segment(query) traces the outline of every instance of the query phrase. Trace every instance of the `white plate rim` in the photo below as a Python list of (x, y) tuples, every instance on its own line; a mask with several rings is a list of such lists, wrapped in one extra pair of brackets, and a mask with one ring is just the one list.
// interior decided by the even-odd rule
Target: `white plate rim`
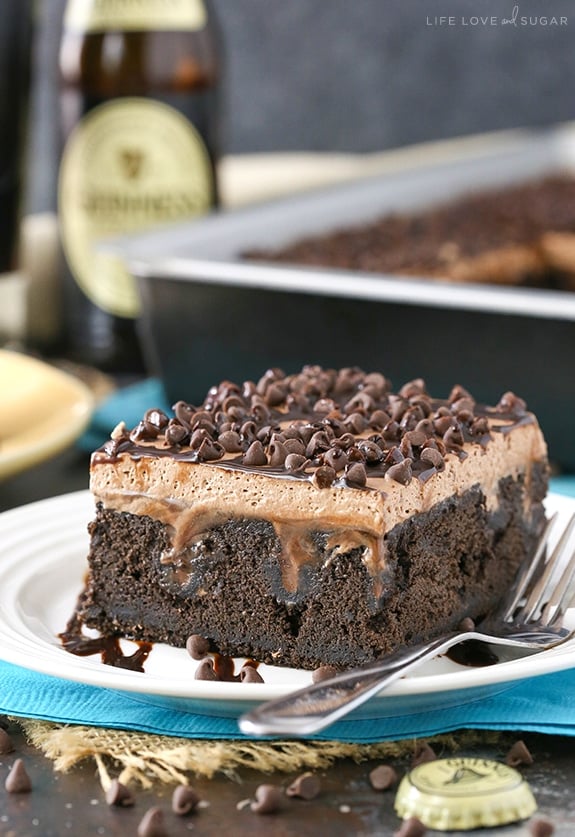
[[(40, 673), (54, 676), (78, 683), (139, 695), (206, 701), (251, 703), (282, 696), (302, 684), (275, 683), (267, 682), (263, 684), (200, 681), (193, 679), (194, 661), (184, 677), (152, 676), (103, 665), (98, 658), (80, 658), (66, 652), (54, 642), (51, 646), (40, 636), (35, 636), (24, 622), (19, 623), (15, 602), (3, 600), (0, 604), (0, 659)], [(52, 537), (56, 534), (60, 549), (63, 544), (77, 554), (74, 560), (84, 562), (88, 539), (85, 530), (93, 514), (93, 499), (89, 491), (80, 491), (35, 502), (0, 514), (0, 543), (11, 537), (11, 557), (0, 564), (0, 590), (10, 572), (20, 573), (23, 583), (35, 572), (36, 563), (22, 561), (22, 548), (28, 557), (34, 559), (33, 543), (43, 534)], [(384, 702), (404, 697), (429, 696), (491, 687), (502, 688), (527, 678), (561, 671), (575, 666), (575, 639), (558, 648), (528, 657), (479, 668), (461, 667), (461, 671), (404, 678), (396, 682), (374, 700)], [(565, 516), (575, 511), (575, 498), (550, 493), (546, 501), (547, 508)], [(71, 528), (62, 533), (62, 515)]]

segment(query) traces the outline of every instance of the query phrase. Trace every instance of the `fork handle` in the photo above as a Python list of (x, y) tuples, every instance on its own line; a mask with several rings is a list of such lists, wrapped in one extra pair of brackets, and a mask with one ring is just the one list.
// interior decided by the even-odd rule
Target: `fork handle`
[(425, 643), (401, 649), (372, 664), (339, 674), (332, 678), (311, 685), (274, 700), (266, 702), (240, 717), (239, 725), (242, 732), (252, 735), (285, 735), (296, 736), (309, 735), (321, 730), (347, 714), (399, 678), (431, 658), (464, 640), (482, 637), (475, 631), (464, 632), (458, 631), (447, 634)]

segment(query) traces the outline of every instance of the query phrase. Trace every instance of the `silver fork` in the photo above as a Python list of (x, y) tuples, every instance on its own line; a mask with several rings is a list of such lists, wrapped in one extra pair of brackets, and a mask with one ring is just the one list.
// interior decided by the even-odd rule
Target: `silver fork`
[(574, 514), (562, 532), (554, 549), (548, 557), (548, 547), (555, 522), (555, 516), (549, 520), (532, 558), (522, 564), (506, 599), (473, 630), (455, 631), (425, 643), (401, 649), (373, 663), (340, 674), (260, 705), (238, 719), (241, 732), (253, 735), (279, 735), (302, 736), (318, 732), (350, 712), (399, 678), (431, 658), (446, 651), (462, 641), (473, 640), (519, 648), (528, 652), (541, 651), (562, 643), (574, 633), (563, 626), (564, 615), (572, 597), (571, 586), (575, 572), (575, 547), (568, 544), (575, 527)]

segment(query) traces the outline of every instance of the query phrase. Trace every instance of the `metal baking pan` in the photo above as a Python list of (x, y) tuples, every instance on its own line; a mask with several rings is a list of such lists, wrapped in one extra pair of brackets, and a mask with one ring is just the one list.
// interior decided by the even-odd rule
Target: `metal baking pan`
[(210, 386), (223, 379), (256, 379), (272, 365), (291, 373), (307, 363), (329, 366), (356, 366), (384, 372), (396, 386), (415, 377), (423, 377), (433, 395), (446, 396), (455, 382), (467, 387), (477, 399), (494, 404), (505, 390), (514, 390), (539, 416), (556, 470), (575, 470), (573, 361), (575, 357), (575, 293), (537, 289), (449, 283), (429, 278), (401, 278), (378, 274), (250, 262), (242, 255), (249, 250), (280, 247), (310, 235), (356, 225), (387, 213), (423, 210), (470, 192), (524, 182), (551, 173), (575, 170), (575, 125), (569, 124), (538, 132), (514, 132), (487, 136), (484, 141), (437, 144), (431, 157), (414, 152), (395, 170), (269, 203), (221, 213), (197, 221), (122, 240), (119, 247), (138, 281), (143, 301), (141, 334), (152, 370), (162, 378), (169, 399), (201, 400)]

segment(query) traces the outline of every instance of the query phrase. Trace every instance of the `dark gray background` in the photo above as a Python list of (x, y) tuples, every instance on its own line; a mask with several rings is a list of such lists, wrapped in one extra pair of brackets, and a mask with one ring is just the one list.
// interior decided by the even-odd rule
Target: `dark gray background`
[[(280, 150), (375, 151), (426, 140), (516, 126), (537, 126), (575, 118), (575, 2), (569, 0), (457, 0), (214, 0), (226, 46), (224, 152), (247, 152)], [(31, 212), (53, 208), (57, 125), (55, 87), (57, 44), (64, 0), (41, 0), (37, 6), (37, 21), (27, 206)], [(540, 16), (567, 18), (566, 25), (546, 25), (539, 19), (535, 25), (503, 24), (502, 18), (511, 18), (517, 5), (519, 17)], [(453, 25), (434, 25), (435, 16), (455, 16)], [(473, 17), (496, 16), (497, 22), (471, 24)]]

